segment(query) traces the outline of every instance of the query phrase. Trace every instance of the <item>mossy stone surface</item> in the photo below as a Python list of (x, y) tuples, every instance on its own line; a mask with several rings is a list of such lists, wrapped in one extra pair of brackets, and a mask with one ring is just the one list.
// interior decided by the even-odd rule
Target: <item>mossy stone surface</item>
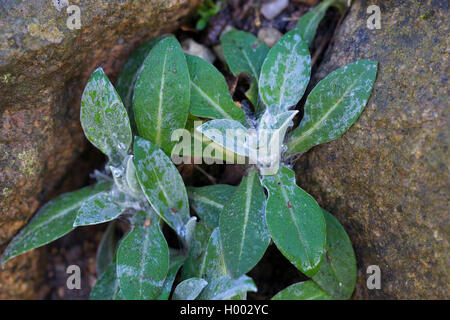
[[(362, 0), (355, 2), (328, 50), (315, 78), (318, 81), (337, 68), (363, 58), (379, 61), (379, 70), (373, 93), (365, 110), (354, 126), (340, 139), (314, 148), (303, 156), (296, 166), (298, 184), (316, 197), (322, 206), (337, 216), (349, 234), (354, 246), (358, 262), (358, 284), (354, 297), (365, 299), (449, 299), (449, 251), (450, 217), (448, 204), (449, 190), (448, 170), (450, 159), (448, 151), (450, 119), (448, 101), (448, 71), (449, 67), (448, 44), (448, 6), (446, 1), (430, 0), (415, 1), (405, 0), (396, 1)], [(378, 265), (381, 270), (381, 290), (368, 290), (366, 283), (367, 277), (366, 270), (369, 265)], [(367, 7), (377, 4), (381, 10), (381, 30), (367, 29)]]
[[(187, 15), (195, 10), (201, 0), (114, 1), (110, 0), (36, 0), (32, 1), (11, 0), (0, 2), (0, 157), (0, 253), (5, 248), (8, 242), (47, 199), (68, 172), (77, 170), (78, 158), (86, 148), (87, 142), (83, 135), (79, 121), (79, 114), (81, 93), (92, 71), (101, 66), (114, 81), (123, 63), (137, 45), (150, 38), (175, 30)], [(13, 260), (6, 265), (6, 270), (0, 270), (0, 299), (36, 297), (34, 288), (38, 277), (37, 268), (31, 267), (38, 254), (36, 250), (28, 256), (30, 269), (22, 261), (21, 267)], [(80, 13), (81, 29), (68, 29), (67, 21), (73, 13), (67, 13), (68, 4), (78, 6)], [(6, 281), (16, 272), (30, 273), (26, 276), (15, 275), (16, 281)], [(27, 293), (20, 289), (26, 283)]]

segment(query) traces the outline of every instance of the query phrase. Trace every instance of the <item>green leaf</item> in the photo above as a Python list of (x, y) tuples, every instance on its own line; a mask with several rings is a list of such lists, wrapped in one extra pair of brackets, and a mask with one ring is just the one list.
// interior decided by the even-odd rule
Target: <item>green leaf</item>
[(116, 292), (114, 297), (113, 300), (126, 300), (126, 299), (120, 289), (120, 287), (119, 287)]
[(348, 2), (348, 0), (337, 0), (333, 2), (332, 5), (339, 10), (339, 12), (341, 15), (345, 13), (346, 8), (347, 8), (351, 6), (351, 2)]
[(226, 203), (220, 216), (219, 222), (221, 241), (227, 268), (231, 275), (236, 278), (249, 271), (257, 264), (264, 254), (270, 242), (270, 236), (266, 227), (265, 214), (265, 195), (259, 180), (256, 169), (250, 169), (247, 177), (245, 177), (231, 199)]
[(247, 292), (245, 291), (243, 292), (241, 292), (234, 296), (229, 299), (230, 300), (247, 300)]
[(236, 187), (224, 184), (218, 184), (202, 187), (188, 187), (187, 191), (190, 204), (200, 218), (213, 228), (217, 227), (219, 222), (219, 217), (225, 203), (228, 202), (236, 190)]
[(120, 243), (117, 254), (117, 274), (119, 281), (121, 291), (126, 299), (143, 300), (154, 299), (158, 297), (162, 290), (169, 266), (169, 257), (168, 246), (159, 226), (159, 219), (154, 212), (147, 214), (143, 212), (138, 212), (136, 222), (133, 229)]
[(98, 68), (92, 74), (85, 88), (82, 96), (80, 121), (86, 136), (94, 145), (110, 158), (113, 163), (120, 164), (128, 153), (132, 140), (132, 134), (129, 119), (125, 108), (118, 94), (102, 69)]
[(186, 55), (186, 60), (189, 68), (191, 89), (190, 108), (190, 113), (196, 116), (215, 119), (229, 119), (238, 121), (246, 125), (246, 117), (244, 111), (235, 104), (228, 90), (228, 87), (224, 77), (213, 65), (196, 56)]
[(311, 59), (307, 44), (302, 39), (297, 28), (285, 34), (275, 45), (269, 52), (263, 64), (259, 81), (259, 90), (260, 96), (270, 112), (275, 115), (286, 111), (291, 107), (296, 105), (302, 97), (305, 91), (310, 78), (311, 70)]
[(147, 41), (138, 47), (131, 55), (123, 66), (118, 76), (116, 83), (117, 90), (128, 112), (128, 113), (132, 127), (135, 133), (137, 129), (132, 106), (132, 101), (134, 90), (135, 84), (141, 68), (142, 64), (152, 48), (161, 40), (170, 35), (164, 35), (151, 39)]
[(325, 292), (316, 284), (312, 280), (296, 283), (292, 285), (277, 293), (271, 300), (332, 300), (332, 297)]
[(257, 289), (253, 281), (249, 276), (243, 275), (237, 279), (233, 279), (230, 275), (226, 275), (210, 281), (204, 289), (198, 298), (198, 300), (224, 300), (229, 299), (235, 296), (240, 293), (249, 291), (256, 292)]
[(249, 87), (249, 88), (245, 93), (245, 94), (250, 101), (251, 101), (254, 106), (255, 113), (258, 115), (265, 111), (265, 106), (264, 104), (261, 100), (259, 96), (259, 90), (257, 81), (252, 80), (252, 82)]
[(193, 216), (193, 218), (192, 216), (186, 224), (185, 227), (184, 239), (183, 237), (182, 241), (184, 241), (184, 245), (188, 248), (189, 248), (194, 236), (195, 230), (197, 223), (197, 217)]
[(258, 166), (262, 175), (271, 175), (276, 173), (279, 168), (281, 158), (281, 154), (283, 150), (283, 144), (286, 132), (293, 123), (292, 119), (299, 112), (295, 110), (296, 111), (288, 111), (277, 115), (273, 115), (267, 111), (263, 114), (259, 121), (258, 132), (258, 144), (257, 148), (258, 152)]
[(97, 250), (96, 261), (97, 277), (101, 277), (101, 276), (106, 270), (113, 260), (116, 251), (118, 239), (115, 230), (116, 224), (114, 220), (113, 222), (109, 223), (104, 233), (101, 241)]
[(261, 111), (263, 106), (258, 102), (258, 83), (262, 66), (265, 58), (270, 49), (265, 43), (250, 33), (236, 30), (232, 30), (222, 35), (221, 42), (224, 55), (227, 63), (232, 73), (237, 76), (241, 73), (246, 73), (251, 77), (252, 83), (247, 93), (247, 95), (255, 107), (257, 112)]
[(319, 82), (309, 95), (305, 105), (304, 116), (299, 126), (292, 133), (288, 141), (288, 153), (306, 152), (313, 146), (333, 140), (345, 133), (358, 118), (366, 105), (372, 91), (372, 87), (376, 77), (377, 71), (377, 62), (373, 62), (368, 60), (360, 60), (360, 61), (350, 64), (331, 73), (326, 78)]
[(106, 270), (100, 277), (97, 281), (92, 290), (89, 299), (92, 300), (115, 300), (119, 289), (119, 285), (116, 273), (116, 263), (110, 263)]
[(261, 153), (261, 148), (266, 149), (269, 157), (270, 155), (270, 146), (275, 144), (276, 145), (281, 146), (282, 142), (284, 141), (285, 135), (289, 127), (293, 124), (292, 120), (299, 111), (295, 110), (281, 113), (282, 114), (273, 115), (269, 112), (265, 112), (260, 119), (258, 130), (258, 149)]
[(171, 292), (172, 290), (173, 283), (178, 272), (185, 260), (185, 256), (181, 255), (176, 255), (178, 256), (170, 256), (169, 267), (168, 273), (164, 282), (163, 287), (163, 288), (157, 299), (158, 300), (168, 300)]
[(141, 194), (142, 190), (139, 184), (136, 173), (136, 169), (134, 163), (134, 156), (130, 155), (128, 158), (127, 162), (126, 173), (125, 173), (127, 185), (134, 193), (134, 194), (139, 195)]
[(296, 109), (291, 111), (287, 111), (279, 114), (274, 115), (267, 111), (261, 116), (259, 120), (258, 129), (280, 131), (284, 133), (279, 135), (284, 138), (284, 134), (292, 123), (291, 121), (298, 112)]
[(334, 0), (327, 0), (323, 1), (300, 18), (297, 24), (297, 28), (302, 38), (307, 44), (310, 47), (315, 37), (317, 29), (320, 23), (324, 17), (327, 10), (332, 4)]
[(137, 127), (140, 135), (163, 149), (169, 156), (175, 143), (171, 141), (171, 135), (174, 130), (184, 128), (188, 116), (190, 96), (190, 84), (189, 73), (184, 54), (177, 40), (173, 37), (168, 37), (159, 41), (150, 52), (144, 62), (135, 85), (133, 100), (133, 105)]
[(1, 261), (2, 267), (10, 259), (30, 250), (44, 245), (61, 237), (74, 229), (73, 225), (78, 209), (86, 200), (107, 189), (111, 188), (111, 183), (98, 183), (98, 184), (80, 189), (76, 191), (60, 195), (41, 207), (26, 226), (13, 238), (5, 250), (2, 257)]
[(206, 280), (199, 278), (192, 278), (185, 280), (178, 284), (174, 291), (172, 298), (174, 300), (194, 300), (208, 283)]
[[(183, 137), (178, 146), (177, 144), (172, 151), (171, 157), (173, 160), (175, 156), (180, 157), (186, 157), (203, 158), (204, 162), (208, 164), (215, 163), (228, 159), (235, 159), (235, 155), (233, 152), (226, 149), (214, 142), (205, 136), (197, 129), (204, 121), (196, 119), (189, 118), (186, 124), (186, 130), (190, 133)], [(208, 150), (214, 150), (214, 152), (205, 152)], [(186, 143), (186, 149), (184, 147)]]
[[(249, 139), (248, 130), (239, 122), (234, 120), (224, 119), (217, 120), (212, 120), (207, 122), (196, 128), (200, 132), (207, 137), (219, 145), (230, 151), (242, 156), (248, 156), (250, 153), (249, 149), (247, 146)], [(231, 136), (227, 136), (228, 132)]]
[(340, 224), (338, 220), (325, 210), (323, 212), (326, 222), (327, 237), (326, 238), (326, 248), (325, 259), (323, 259), (318, 272), (311, 279), (320, 286), (327, 293), (337, 299), (349, 299), (353, 293), (356, 283), (356, 274), (357, 274), (355, 254), (352, 247), (350, 239), (344, 229)]
[(266, 207), (266, 218), (269, 231), (277, 247), (287, 259), (306, 275), (310, 277), (316, 273), (319, 267), (325, 249), (326, 231), (325, 221), (321, 209), (317, 203), (311, 196), (295, 184), (295, 173), (283, 165), (276, 175), (268, 176), (263, 176), (262, 182), (269, 194)]
[(196, 226), (193, 237), (185, 263), (182, 270), (182, 278), (186, 279), (194, 277), (200, 277), (203, 275), (205, 268), (205, 262), (206, 252), (209, 240), (212, 232), (209, 228), (204, 222), (200, 221)]
[(207, 24), (207, 20), (206, 18), (202, 18), (198, 20), (196, 24), (196, 29), (200, 31), (205, 29), (205, 28)]
[(73, 224), (74, 227), (97, 224), (107, 222), (116, 219), (126, 209), (118, 202), (120, 201), (119, 196), (116, 191), (106, 191), (98, 194), (88, 199), (82, 204), (77, 213), (77, 215)]
[(221, 244), (220, 239), (220, 235), (219, 228), (215, 228), (210, 237), (205, 254), (204, 262), (203, 263), (200, 276), (205, 279), (209, 281), (227, 274), (227, 271), (224, 259), (224, 255)]
[(178, 171), (170, 159), (164, 152), (151, 142), (137, 136), (134, 145), (134, 161), (138, 180), (148, 200), (157, 213), (162, 217), (164, 221), (177, 232), (177, 234), (183, 237), (185, 226), (190, 217), (188, 204), (187, 193), (182, 179)]

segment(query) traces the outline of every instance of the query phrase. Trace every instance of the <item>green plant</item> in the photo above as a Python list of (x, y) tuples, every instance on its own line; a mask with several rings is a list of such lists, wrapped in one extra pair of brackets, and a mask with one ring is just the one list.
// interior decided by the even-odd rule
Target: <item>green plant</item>
[(218, 0), (212, 1), (214, 0), (205, 0), (199, 7), (199, 8), (196, 13), (199, 18), (196, 23), (196, 29), (200, 31), (200, 30), (204, 30), (212, 16), (216, 15), (220, 10), (222, 7), (224, 1)]
[[(101, 69), (94, 70), (82, 95), (81, 122), (86, 137), (109, 158), (104, 173), (96, 172), (97, 184), (55, 198), (40, 209), (32, 219), (9, 244), (2, 257), (2, 264), (20, 254), (53, 241), (79, 226), (110, 222), (97, 252), (98, 280), (91, 294), (91, 299), (168, 299), (177, 273), (181, 269), (182, 282), (174, 289), (172, 299), (245, 299), (247, 291), (257, 291), (256, 285), (246, 274), (259, 262), (272, 240), (284, 256), (311, 280), (294, 284), (277, 294), (273, 299), (345, 299), (351, 296), (356, 282), (356, 261), (350, 241), (343, 228), (333, 216), (321, 208), (313, 198), (295, 183), (295, 174), (287, 165), (294, 154), (305, 152), (315, 145), (337, 139), (354, 123), (367, 103), (376, 76), (377, 64), (365, 59), (336, 70), (318, 84), (307, 97), (301, 124), (286, 136), (297, 112), (289, 109), (298, 103), (306, 90), (311, 71), (311, 59), (303, 28), (297, 28), (285, 34), (271, 50), (251, 34), (240, 31), (230, 31), (222, 37), (223, 50), (230, 70), (236, 75), (247, 73), (253, 81), (247, 94), (256, 112), (245, 112), (234, 103), (222, 74), (213, 66), (200, 58), (184, 54), (174, 36), (164, 36), (151, 40), (136, 50), (122, 69), (117, 82), (117, 92)], [(247, 173), (238, 187), (220, 184), (202, 187), (185, 187), (182, 178), (169, 156), (205, 157), (205, 152), (198, 153), (197, 148), (178, 148), (173, 136), (179, 128), (186, 128), (191, 134), (186, 139), (216, 151), (209, 154), (216, 160), (244, 158)], [(169, 248), (161, 229), (164, 223), (174, 230), (181, 243), (181, 249)], [(115, 220), (120, 217), (129, 221), (129, 230), (120, 241), (115, 238)], [(241, 138), (229, 145), (224, 139), (229, 129), (238, 131)], [(198, 125), (192, 123), (198, 118), (213, 119)], [(200, 219), (189, 215), (189, 203)]]

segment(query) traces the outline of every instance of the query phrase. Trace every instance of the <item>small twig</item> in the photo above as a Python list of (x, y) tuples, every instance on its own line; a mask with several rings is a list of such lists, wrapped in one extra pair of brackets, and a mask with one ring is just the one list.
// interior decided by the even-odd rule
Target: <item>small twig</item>
[(314, 67), (320, 55), (328, 44), (329, 43), (331, 42), (332, 37), (327, 37), (320, 45), (316, 50), (311, 60), (312, 67), (313, 65)]
[(182, 31), (192, 32), (195, 33), (199, 33), (199, 30), (196, 29), (186, 25), (184, 25), (180, 27)]
[(290, 17), (283, 17), (281, 20), (284, 22), (295, 21), (299, 20), (300, 17), (294, 16)]
[(231, 85), (229, 89), (231, 96), (233, 96), (235, 92), (237, 85), (238, 81), (238, 77), (234, 77), (234, 78), (231, 83)]
[(298, 160), (304, 153), (305, 152), (299, 152), (301, 153), (297, 153), (289, 156), (284, 160), (288, 163), (294, 165)]
[(247, 2), (243, 7), (240, 14), (237, 17), (238, 20), (242, 20), (244, 18), (248, 11), (253, 5), (254, 0), (251, 0)]
[(217, 184), (217, 182), (215, 178), (209, 174), (199, 166), (194, 164), (194, 168), (195, 168), (208, 178), (212, 184)]
[(338, 21), (337, 25), (336, 25), (335, 29), (331, 38), (332, 39), (334, 38), (337, 31), (342, 23), (344, 19), (347, 15), (350, 9), (350, 6), (348, 6), (343, 13)]

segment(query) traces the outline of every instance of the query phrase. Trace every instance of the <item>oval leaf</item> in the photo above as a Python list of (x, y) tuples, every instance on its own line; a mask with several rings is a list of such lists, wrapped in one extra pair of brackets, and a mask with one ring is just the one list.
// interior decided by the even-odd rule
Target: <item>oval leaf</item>
[(91, 291), (89, 299), (92, 300), (115, 300), (117, 296), (119, 288), (119, 285), (116, 273), (116, 263), (111, 263), (106, 270), (100, 277), (95, 284)]
[(176, 255), (178, 256), (170, 256), (169, 268), (168, 273), (164, 282), (163, 287), (163, 288), (157, 299), (158, 300), (168, 300), (171, 292), (172, 290), (173, 283), (178, 272), (185, 260), (185, 256), (181, 255)]
[(278, 171), (281, 158), (281, 154), (284, 148), (283, 143), (285, 139), (286, 132), (293, 123), (292, 119), (299, 112), (296, 110), (281, 113), (273, 116), (270, 112), (266, 111), (259, 120), (258, 131), (258, 156), (257, 160), (258, 166), (262, 175), (269, 175), (274, 174)]
[(215, 185), (200, 187), (188, 187), (187, 191), (190, 204), (200, 218), (213, 228), (217, 227), (219, 222), (219, 217), (224, 205), (233, 195), (236, 190), (236, 187), (224, 184), (217, 184)]
[(174, 291), (172, 298), (174, 300), (194, 300), (208, 283), (206, 280), (199, 278), (192, 278), (185, 280), (178, 284)]
[(30, 221), (12, 240), (4, 251), (1, 262), (2, 266), (9, 260), (14, 257), (33, 249), (44, 245), (61, 237), (74, 229), (73, 225), (78, 209), (85, 201), (101, 192), (111, 188), (111, 183), (99, 183), (93, 186), (86, 187), (76, 191), (60, 195), (43, 206), (33, 217)]
[(175, 143), (171, 141), (171, 135), (174, 130), (184, 128), (188, 116), (190, 96), (190, 86), (189, 73), (184, 54), (177, 40), (173, 37), (168, 37), (158, 42), (150, 52), (144, 62), (135, 85), (133, 101), (133, 106), (137, 127), (140, 135), (163, 149), (169, 156)]
[(311, 196), (296, 185), (294, 172), (286, 167), (282, 166), (276, 175), (264, 176), (262, 180), (263, 184), (268, 191), (269, 195), (266, 208), (266, 218), (269, 231), (276, 245), (285, 257), (301, 271), (306, 275), (310, 277), (316, 273), (319, 267), (322, 256), (325, 250), (325, 221), (321, 209), (316, 202)]
[(297, 29), (293, 29), (283, 36), (268, 53), (261, 70), (259, 82), (259, 90), (260, 96), (270, 112), (275, 115), (279, 113), (287, 111), (290, 107), (296, 105), (303, 95), (310, 79), (311, 69), (311, 58), (307, 44), (302, 39)]
[(264, 254), (270, 242), (270, 236), (266, 227), (265, 214), (265, 195), (255, 169), (250, 169), (248, 175), (243, 180), (231, 199), (226, 204), (220, 216), (219, 222), (221, 241), (227, 268), (231, 275), (236, 278), (249, 271), (257, 264)]
[(248, 156), (250, 152), (248, 145), (250, 139), (247, 128), (243, 126), (240, 122), (234, 120), (222, 119), (208, 121), (195, 129), (219, 145), (230, 151), (242, 156)]
[(136, 174), (136, 169), (134, 163), (134, 158), (131, 154), (128, 158), (127, 162), (126, 173), (126, 178), (127, 186), (137, 195), (141, 194), (141, 190), (142, 190), (139, 184)]
[(213, 65), (196, 56), (186, 55), (186, 60), (189, 68), (191, 88), (190, 109), (190, 113), (196, 116), (215, 119), (229, 119), (238, 121), (246, 124), (246, 117), (244, 111), (235, 104), (228, 90), (228, 87), (224, 77)]
[(168, 272), (169, 264), (169, 257), (168, 246), (159, 226), (159, 220), (156, 214), (146, 214), (143, 212), (138, 212), (137, 221), (133, 229), (120, 243), (117, 254), (117, 274), (119, 281), (121, 291), (126, 299), (141, 300), (155, 299), (161, 293), (166, 276)]
[(118, 238), (115, 231), (116, 224), (114, 220), (113, 222), (109, 223), (107, 228), (104, 233), (101, 241), (97, 250), (96, 259), (96, 263), (97, 277), (101, 278), (101, 276), (106, 270), (111, 263), (113, 261), (117, 246)]
[(189, 248), (194, 236), (195, 230), (197, 223), (197, 217), (193, 216), (194, 217), (191, 217), (187, 223), (186, 222), (185, 229), (184, 237), (182, 240), (187, 248)]
[(332, 4), (334, 0), (327, 0), (323, 1), (300, 18), (297, 24), (297, 28), (302, 38), (307, 44), (310, 47), (315, 37), (317, 29), (320, 23), (324, 17), (327, 10)]
[(350, 239), (338, 220), (325, 210), (322, 211), (325, 218), (327, 235), (326, 240), (326, 248), (325, 259), (323, 259), (318, 272), (311, 279), (320, 286), (327, 293), (337, 299), (349, 299), (353, 293), (356, 283), (356, 274), (357, 274), (355, 254), (352, 247)]
[(227, 274), (227, 271), (225, 263), (224, 256), (220, 240), (220, 235), (219, 228), (215, 228), (208, 242), (207, 248), (205, 254), (203, 271), (201, 277), (206, 279), (209, 281)]
[(181, 141), (172, 150), (171, 158), (174, 162), (181, 158), (191, 160), (191, 157), (203, 159), (205, 163), (209, 164), (216, 163), (223, 163), (223, 160), (230, 159), (235, 159), (236, 155), (232, 152), (215, 143), (201, 133), (197, 128), (201, 126), (204, 121), (195, 119), (189, 118), (186, 124), (186, 132), (181, 137)]
[(161, 40), (170, 35), (163, 35), (158, 37), (148, 40), (137, 48), (128, 59), (123, 66), (118, 76), (116, 83), (117, 90), (128, 112), (131, 124), (134, 131), (136, 132), (137, 127), (136, 126), (132, 105), (132, 101), (135, 84), (143, 63), (152, 48)]
[(288, 153), (306, 152), (313, 146), (333, 140), (339, 137), (348, 130), (358, 118), (366, 105), (372, 91), (373, 84), (375, 80), (377, 71), (377, 62), (373, 62), (368, 60), (361, 60), (334, 71), (321, 81), (317, 85), (308, 96), (305, 107), (304, 116), (299, 126), (292, 133), (288, 141)]
[(198, 300), (224, 300), (232, 298), (238, 294), (249, 291), (256, 292), (257, 289), (253, 281), (249, 276), (243, 275), (237, 279), (233, 279), (230, 275), (226, 275), (210, 281), (204, 289), (198, 298)]
[(84, 202), (78, 211), (75, 220), (73, 224), (74, 227), (81, 226), (97, 224), (107, 222), (117, 218), (125, 209), (119, 202), (117, 196), (110, 191), (106, 191), (98, 194), (90, 198)]
[(296, 283), (286, 288), (275, 295), (271, 300), (332, 300), (332, 297), (325, 292), (316, 284), (310, 280), (305, 282)]
[(204, 274), (205, 266), (205, 262), (206, 252), (209, 240), (211, 235), (211, 231), (207, 225), (204, 222), (200, 221), (196, 226), (193, 237), (185, 263), (183, 267), (182, 274), (182, 278), (186, 279), (194, 277), (200, 277)]
[(94, 145), (110, 158), (113, 163), (120, 164), (128, 153), (132, 140), (132, 134), (129, 119), (125, 108), (118, 94), (102, 69), (98, 68), (92, 74), (83, 92), (81, 103), (80, 121), (86, 136)]
[(251, 77), (252, 81), (251, 85), (246, 94), (255, 107), (257, 112), (261, 111), (263, 106), (258, 102), (258, 83), (262, 66), (265, 58), (270, 49), (265, 43), (250, 33), (236, 30), (232, 30), (222, 35), (221, 42), (224, 55), (227, 63), (232, 73), (237, 76), (241, 73), (246, 73)]
[(113, 301), (114, 300), (126, 300), (126, 299), (123, 295), (123, 294), (120, 289), (120, 286), (115, 294)]
[(137, 136), (134, 145), (134, 159), (138, 180), (148, 200), (157, 213), (176, 231), (178, 235), (183, 236), (185, 225), (190, 218), (188, 204), (187, 193), (182, 179), (178, 171), (169, 158), (164, 152), (151, 142)]

